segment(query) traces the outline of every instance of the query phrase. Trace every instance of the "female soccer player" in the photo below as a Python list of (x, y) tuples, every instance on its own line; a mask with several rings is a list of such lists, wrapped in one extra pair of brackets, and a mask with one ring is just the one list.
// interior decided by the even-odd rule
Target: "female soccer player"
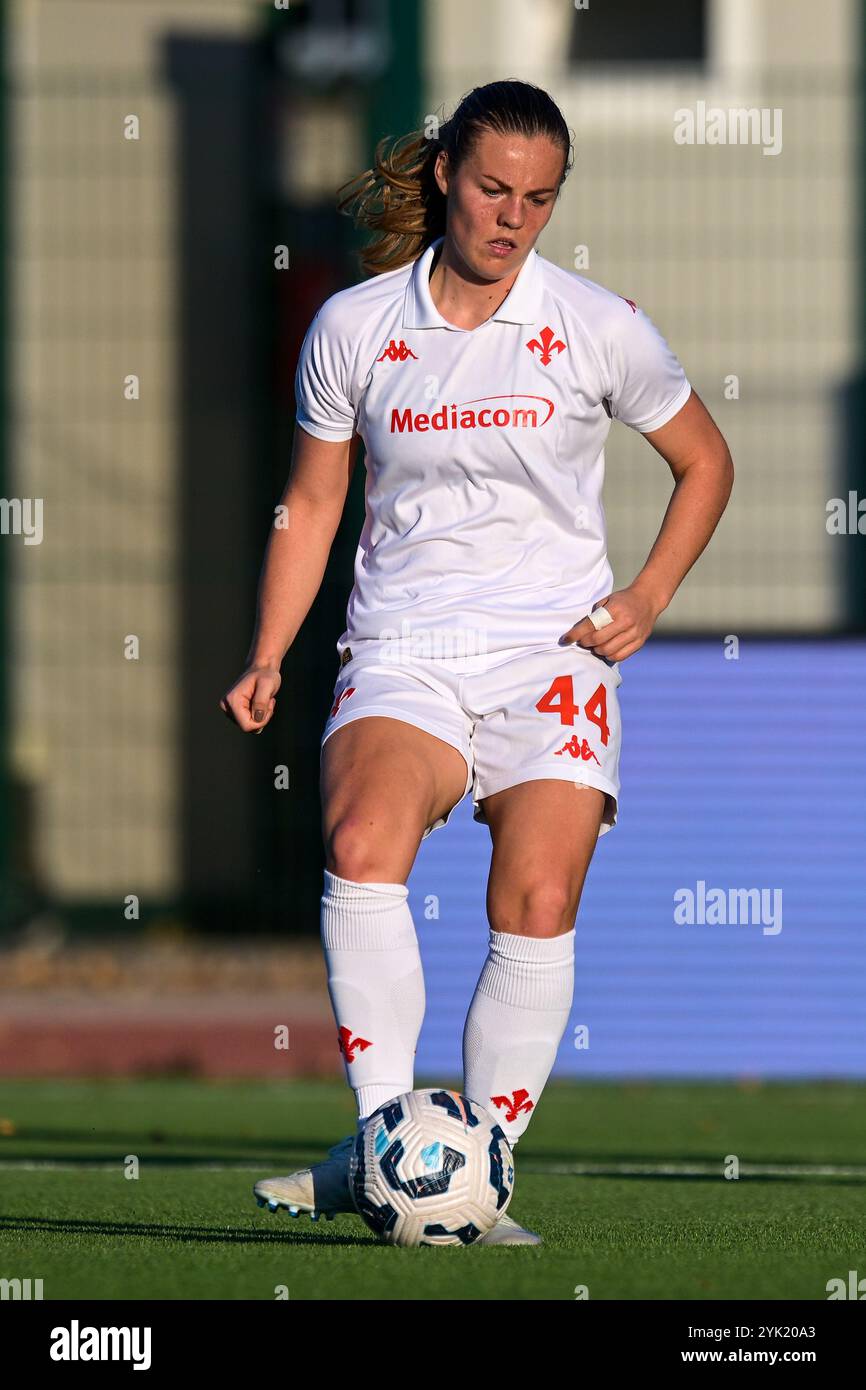
[[(413, 1088), (413, 1061), (425, 1006), (424, 981), (406, 883), (420, 844), (472, 789), (475, 819), (488, 824), (493, 846), (487, 893), (490, 950), (464, 1025), (464, 1093), (496, 1115), (513, 1146), (535, 1113), (570, 1013), (574, 987), (574, 922), (596, 839), (617, 821), (620, 663), (640, 648), (717, 526), (732, 487), (732, 463), (724, 440), (660, 333), (635, 303), (543, 258), (534, 250), (571, 165), (571, 141), (562, 113), (544, 90), (506, 80), (472, 90), (433, 139), (417, 133), (377, 150), (376, 167), (352, 182), (340, 206), (376, 235), (362, 257), (368, 279), (327, 299), (307, 331), (296, 372), (297, 429), (284, 503), (288, 522), (269, 537), (247, 670), (219, 703), (244, 731), (260, 732), (272, 717), (282, 661), (319, 590), (361, 438), (366, 447), (366, 506), (332, 704), (321, 739), (321, 788), (326, 855), (321, 931), (339, 1042), (361, 1121), (388, 1100)], [(641, 432), (667, 462), (676, 484), (648, 561), (629, 586), (612, 592), (601, 497), (605, 443), (612, 417)], [(346, 1182), (351, 1135), (312, 1168), (255, 1184), (259, 1204), (324, 1215), (355, 1210)], [(538, 1244), (541, 1238), (505, 1214), (479, 1243)]]

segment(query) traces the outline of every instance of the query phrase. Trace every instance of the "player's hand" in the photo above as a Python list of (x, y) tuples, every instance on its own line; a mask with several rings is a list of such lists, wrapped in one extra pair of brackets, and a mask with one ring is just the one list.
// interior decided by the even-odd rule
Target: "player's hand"
[(604, 607), (610, 622), (598, 628), (588, 615), (559, 638), (561, 644), (574, 643), (610, 660), (618, 662), (632, 655), (645, 643), (652, 631), (660, 610), (644, 590), (630, 586), (622, 590), (616, 591), (594, 604), (593, 613)]
[(260, 733), (271, 719), (275, 706), (275, 698), (281, 684), (281, 676), (278, 669), (267, 666), (254, 666), (247, 669), (237, 682), (229, 689), (219, 702), (221, 708), (228, 718), (246, 732)]

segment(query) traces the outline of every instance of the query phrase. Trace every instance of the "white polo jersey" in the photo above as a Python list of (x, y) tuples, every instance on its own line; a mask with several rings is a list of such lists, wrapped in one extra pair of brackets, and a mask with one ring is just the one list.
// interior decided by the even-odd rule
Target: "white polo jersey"
[(336, 293), (326, 300), (305, 335), (296, 372), (297, 421), (308, 433), (323, 440), (344, 441), (358, 433), (366, 448), (365, 520), (356, 554), (346, 629), (336, 644), (339, 655), (353, 640), (390, 638), (425, 656), (459, 656), (552, 644), (615, 586), (608, 561), (602, 494), (605, 443), (612, 417), (644, 433), (660, 428), (684, 406), (691, 389), (682, 367), (650, 319), (630, 301), (530, 251), (507, 297), (491, 318), (470, 331), (443, 319), (430, 297), (429, 276), (439, 238), (415, 262)]

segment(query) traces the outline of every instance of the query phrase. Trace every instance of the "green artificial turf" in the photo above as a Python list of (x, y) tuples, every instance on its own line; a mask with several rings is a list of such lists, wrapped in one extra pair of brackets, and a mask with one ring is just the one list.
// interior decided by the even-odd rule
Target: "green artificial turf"
[[(355, 1127), (352, 1095), (340, 1082), (210, 1082), (185, 1079), (121, 1081), (0, 1081), (0, 1278), (42, 1278), (44, 1299), (275, 1299), (285, 1290), (290, 1299), (572, 1299), (584, 1288), (591, 1299), (827, 1299), (827, 1280), (866, 1270), (866, 1112), (863, 1087), (853, 1084), (618, 1084), (551, 1082), (516, 1153), (516, 1186), (509, 1213), (544, 1237), (541, 1247), (402, 1250), (381, 1246), (357, 1215), (317, 1222), (257, 1208), (251, 1193), (254, 1180), (305, 1166)], [(736, 1155), (743, 1169), (738, 1181), (723, 1177), (727, 1156)], [(123, 1176), (128, 1157), (139, 1160), (138, 1179)], [(750, 1174), (755, 1166), (771, 1166), (772, 1174)]]

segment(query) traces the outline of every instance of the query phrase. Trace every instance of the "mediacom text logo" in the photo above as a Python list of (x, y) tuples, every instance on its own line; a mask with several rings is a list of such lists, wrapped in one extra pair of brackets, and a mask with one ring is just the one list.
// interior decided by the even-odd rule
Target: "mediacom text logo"
[[(460, 404), (444, 405), (433, 413), (414, 412), (410, 406), (402, 410), (393, 407), (391, 414), (390, 432), (425, 432), (430, 429), (441, 431), (483, 428), (542, 428), (554, 414), (554, 405), (551, 400), (539, 396), (519, 394), (480, 398)], [(485, 403), (498, 402), (532, 402), (535, 404), (493, 406)], [(483, 406), (479, 411), (475, 406)]]

